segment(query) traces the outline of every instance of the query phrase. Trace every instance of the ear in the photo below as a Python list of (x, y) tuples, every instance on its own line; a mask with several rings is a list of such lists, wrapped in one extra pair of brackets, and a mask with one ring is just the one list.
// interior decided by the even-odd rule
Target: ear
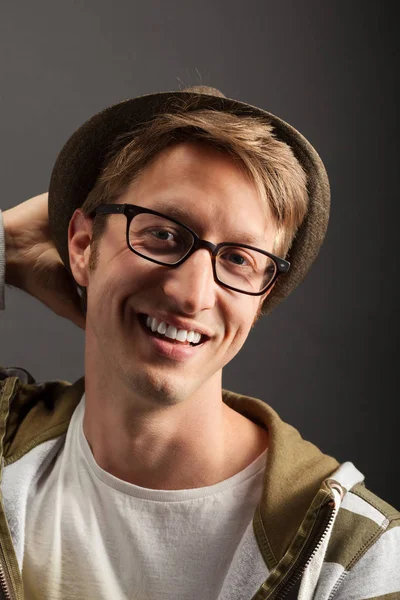
[(90, 246), (92, 235), (92, 226), (93, 222), (91, 218), (87, 216), (78, 208), (74, 213), (70, 221), (68, 231), (68, 240), (70, 264), (73, 276), (77, 283), (83, 287), (87, 287), (89, 282), (89, 269), (88, 269), (90, 254)]

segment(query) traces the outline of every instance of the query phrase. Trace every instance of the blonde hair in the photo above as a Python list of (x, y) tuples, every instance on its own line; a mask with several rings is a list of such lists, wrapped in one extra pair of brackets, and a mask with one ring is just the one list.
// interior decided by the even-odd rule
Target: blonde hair
[[(263, 119), (251, 115), (238, 116), (229, 112), (205, 109), (195, 109), (189, 100), (177, 113), (159, 113), (152, 120), (142, 124), (133, 131), (118, 138), (101, 173), (81, 209), (88, 215), (100, 204), (115, 202), (156, 155), (168, 146), (189, 141), (201, 141), (228, 153), (231, 157), (239, 162), (256, 186), (260, 195), (267, 204), (276, 220), (277, 232), (273, 251), (281, 257), (286, 255), (307, 211), (308, 201), (306, 175), (290, 147), (275, 137), (272, 126)], [(95, 267), (97, 259), (97, 243), (104, 230), (106, 217), (100, 216), (95, 219), (93, 230), (91, 269)], [(202, 88), (193, 88), (200, 93), (206, 93), (208, 88)]]

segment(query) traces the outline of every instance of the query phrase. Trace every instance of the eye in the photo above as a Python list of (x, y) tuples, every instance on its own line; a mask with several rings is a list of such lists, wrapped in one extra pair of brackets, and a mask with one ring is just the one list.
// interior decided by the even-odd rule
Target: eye
[(233, 263), (237, 265), (243, 265), (247, 263), (246, 259), (242, 256), (239, 254), (231, 253), (229, 256), (229, 260)]
[(248, 258), (245, 253), (236, 249), (229, 249), (221, 255), (221, 258), (229, 263), (233, 266), (237, 266), (239, 267), (246, 266), (250, 265)]
[(174, 235), (169, 231), (165, 229), (159, 229), (155, 230), (152, 230), (151, 233), (154, 237), (162, 241), (171, 241), (174, 239)]

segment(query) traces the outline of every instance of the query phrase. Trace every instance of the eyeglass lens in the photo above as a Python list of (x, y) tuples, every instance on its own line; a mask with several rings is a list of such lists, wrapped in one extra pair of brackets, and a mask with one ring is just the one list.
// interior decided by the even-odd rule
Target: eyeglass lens
[[(194, 245), (194, 238), (190, 232), (176, 223), (163, 217), (147, 213), (142, 213), (135, 216), (130, 223), (129, 236), (129, 242), (132, 248), (143, 257), (152, 259), (167, 265), (174, 265), (187, 255)], [(257, 293), (265, 288), (275, 275), (277, 267), (274, 261), (269, 257), (256, 250), (231, 245), (220, 248), (215, 262), (217, 278), (223, 283), (241, 291)]]

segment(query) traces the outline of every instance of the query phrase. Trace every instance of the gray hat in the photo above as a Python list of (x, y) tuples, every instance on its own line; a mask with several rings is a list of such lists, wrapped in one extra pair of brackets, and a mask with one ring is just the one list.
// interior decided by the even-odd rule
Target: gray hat
[(49, 217), (52, 236), (63, 262), (70, 272), (67, 235), (69, 222), (75, 210), (81, 207), (101, 172), (110, 149), (118, 137), (125, 133), (131, 132), (160, 113), (175, 113), (187, 110), (209, 109), (227, 112), (240, 116), (253, 116), (263, 119), (273, 126), (275, 136), (290, 146), (306, 174), (309, 203), (307, 214), (286, 257), (291, 264), (289, 273), (281, 274), (263, 306), (263, 315), (269, 312), (295, 289), (307, 273), (318, 253), (325, 236), (329, 216), (330, 194), (328, 178), (323, 164), (315, 149), (296, 129), (274, 115), (245, 103), (224, 97), (219, 91), (212, 88), (191, 88), (191, 90), (156, 93), (127, 100), (112, 106), (96, 114), (75, 131), (61, 150), (52, 172), (49, 190)]

